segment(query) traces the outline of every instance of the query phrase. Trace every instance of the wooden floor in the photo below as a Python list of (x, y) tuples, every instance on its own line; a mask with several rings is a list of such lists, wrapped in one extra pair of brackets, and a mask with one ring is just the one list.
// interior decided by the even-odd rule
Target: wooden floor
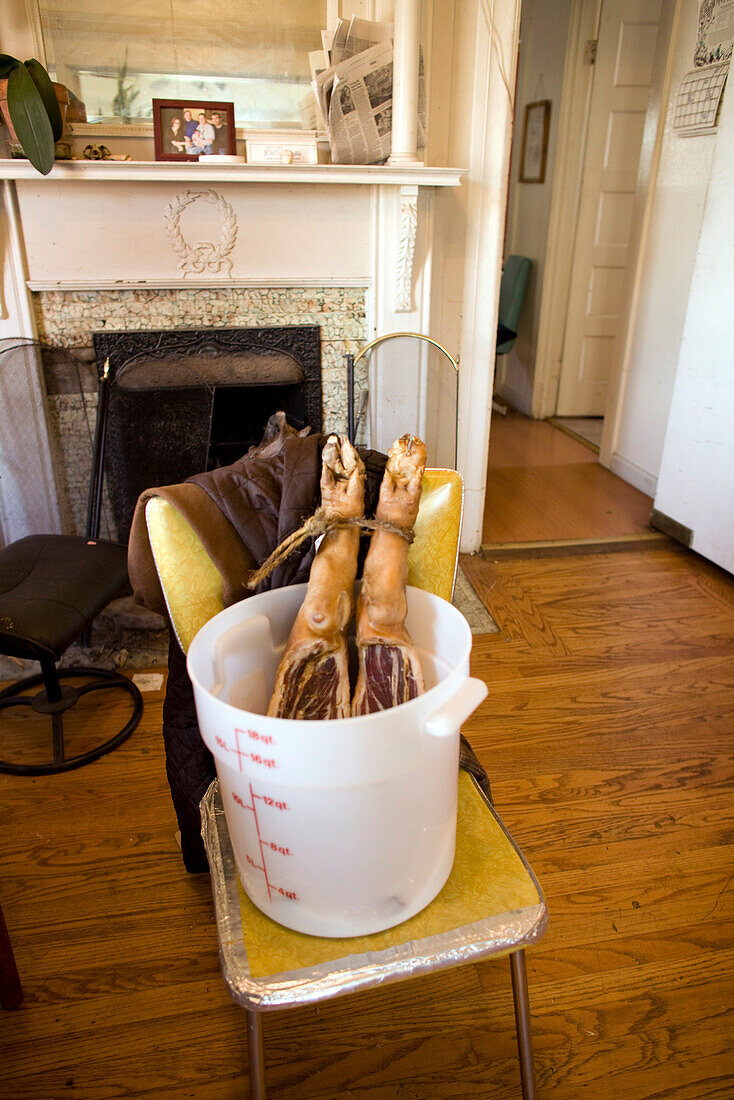
[[(463, 566), (501, 630), (474, 638), (473, 671), (489, 683), (489, 697), (464, 729), (491, 776), (495, 803), (540, 878), (551, 911), (548, 932), (527, 954), (539, 1098), (560, 1100), (730, 1100), (734, 1092), (734, 580), (688, 551), (666, 542), (662, 547), (539, 557), (467, 557)], [(215, 1100), (248, 1096), (244, 1012), (230, 1002), (220, 971), (208, 878), (186, 876), (177, 847), (160, 739), (162, 695), (148, 694), (142, 724), (129, 741), (109, 756), (76, 772), (45, 778), (0, 777), (0, 895), (25, 988), (25, 1003), (15, 1012), (0, 1012), (0, 1098), (200, 1097)], [(448, 971), (307, 1008), (264, 1017), (269, 1097), (377, 1100), (509, 1099), (520, 1096), (508, 963), (501, 960)], [(113, 712), (99, 710), (95, 722), (112, 723)]]
[(493, 417), (491, 427), (483, 544), (496, 544), (559, 539), (574, 540), (601, 537), (622, 537), (650, 533), (648, 522), (653, 500), (600, 466), (595, 452), (548, 422), (531, 420), (518, 412)]

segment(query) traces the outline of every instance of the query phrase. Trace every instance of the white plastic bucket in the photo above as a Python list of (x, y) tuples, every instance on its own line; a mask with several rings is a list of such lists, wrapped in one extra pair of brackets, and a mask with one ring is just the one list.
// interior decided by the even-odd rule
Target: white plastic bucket
[(333, 721), (295, 721), (265, 716), (281, 655), (307, 587), (298, 584), (253, 597), (220, 612), (199, 631), (189, 648), (188, 664), (202, 737), (214, 756), (237, 868), (245, 891), (256, 906), (274, 920), (298, 932), (333, 937), (364, 935), (394, 926), (421, 910), (437, 895), (452, 869), (455, 844), (460, 726), (487, 694), (485, 683), (469, 677), (471, 631), (463, 615), (448, 602), (416, 588), (409, 588), (407, 625), (420, 656), (427, 692), (406, 704), (374, 714)]

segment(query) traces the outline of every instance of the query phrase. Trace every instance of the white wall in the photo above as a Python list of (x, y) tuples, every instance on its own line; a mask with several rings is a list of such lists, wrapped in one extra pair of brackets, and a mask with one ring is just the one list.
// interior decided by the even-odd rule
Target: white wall
[[(660, 465), (689, 297), (709, 178), (717, 140), (716, 134), (681, 139), (672, 133), (672, 121), (676, 90), (682, 75), (692, 68), (698, 17), (697, 0), (682, 0), (672, 73), (671, 100), (668, 107), (646, 251), (641, 274), (640, 293), (629, 344), (630, 350), (618, 438), (609, 468), (653, 495)], [(730, 86), (724, 97), (734, 95), (734, 87)]]
[[(524, 0), (522, 7), (515, 115), (515, 132), (510, 173), (510, 188), (505, 246), (505, 255), (516, 254), (527, 256), (533, 261), (517, 339), (511, 352), (499, 360), (495, 390), (507, 396), (515, 406), (530, 414), (538, 329), (555, 154), (571, 0)], [(526, 104), (544, 99), (551, 100), (550, 126), (545, 181), (541, 184), (519, 183), (521, 148)]]
[(732, 286), (734, 282), (734, 106), (731, 93), (723, 103), (684, 324), (655, 502), (656, 510), (693, 530), (692, 548), (734, 573), (734, 374), (732, 370)]

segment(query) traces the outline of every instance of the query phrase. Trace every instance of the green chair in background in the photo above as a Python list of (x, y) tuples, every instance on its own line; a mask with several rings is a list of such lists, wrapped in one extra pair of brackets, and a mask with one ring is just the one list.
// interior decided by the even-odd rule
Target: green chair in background
[(500, 325), (511, 331), (513, 335), (497, 343), (496, 356), (507, 354), (512, 348), (517, 334), (517, 328), (528, 281), (531, 265), (530, 258), (511, 254), (505, 262), (502, 275), (500, 293), (498, 319)]
[[(530, 258), (511, 254), (505, 262), (502, 275), (499, 302), (497, 339), (495, 355), (495, 381), (497, 377), (497, 363), (500, 356), (508, 354), (514, 344), (517, 334), (520, 315), (526, 291), (531, 265)], [(496, 411), (506, 415), (509, 405), (503, 400), (493, 396), (492, 407)]]

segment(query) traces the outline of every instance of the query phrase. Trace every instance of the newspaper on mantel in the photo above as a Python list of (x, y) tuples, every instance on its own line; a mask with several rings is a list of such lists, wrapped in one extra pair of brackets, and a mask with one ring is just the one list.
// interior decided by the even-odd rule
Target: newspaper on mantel
[(392, 43), (394, 31), (393, 24), (384, 22), (364, 20), (352, 16), (349, 20), (338, 19), (329, 54), (329, 62), (331, 66), (335, 66), (355, 55), (365, 51), (380, 42), (388, 42)]
[[(330, 142), (332, 163), (370, 164), (382, 162), (390, 155), (392, 142), (393, 25), (353, 19), (338, 23), (330, 54), (331, 66), (316, 78), (314, 89), (326, 126)], [(422, 63), (421, 59), (418, 130), (420, 146), (425, 144), (425, 94)]]
[(385, 160), (391, 151), (393, 54), (392, 43), (388, 41), (371, 47), (357, 54), (322, 73), (317, 80), (318, 96), (324, 118), (328, 120), (327, 126), (333, 163), (354, 164), (371, 164)]

